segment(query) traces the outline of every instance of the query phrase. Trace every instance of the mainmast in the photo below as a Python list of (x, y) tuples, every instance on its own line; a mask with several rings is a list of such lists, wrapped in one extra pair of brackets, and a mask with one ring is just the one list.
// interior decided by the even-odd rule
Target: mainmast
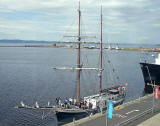
[(102, 41), (102, 5), (101, 7), (101, 35), (100, 48), (100, 74), (99, 78), (100, 76), (99, 89), (99, 94), (101, 97), (102, 84), (102, 66), (103, 54)]
[[(81, 39), (80, 34), (81, 36), (80, 31), (80, 27), (81, 29), (80, 24), (81, 23), (80, 20), (81, 16), (80, 5), (80, 0), (79, 1), (79, 7), (78, 11), (79, 15), (79, 22), (78, 35), (78, 55), (77, 68), (81, 68), (81, 64), (79, 63), (81, 63), (80, 58), (81, 54), (80, 56), (81, 53), (80, 48), (80, 41)], [(77, 78), (78, 80), (77, 79), (78, 93), (78, 106), (80, 103), (80, 71), (82, 70), (79, 70), (81, 69), (77, 70)]]

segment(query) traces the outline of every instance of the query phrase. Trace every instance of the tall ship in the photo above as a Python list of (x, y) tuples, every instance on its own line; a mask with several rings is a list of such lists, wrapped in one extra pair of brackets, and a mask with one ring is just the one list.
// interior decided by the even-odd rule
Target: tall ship
[[(80, 2), (79, 0), (78, 19), (79, 22), (78, 27), (78, 35), (76, 36), (77, 40), (74, 44), (77, 44), (77, 63), (76, 67), (55, 67), (52, 69), (59, 70), (75, 70), (77, 74), (76, 82), (77, 88), (77, 93), (76, 98), (70, 97), (65, 99), (63, 103), (61, 97), (57, 97), (56, 99), (56, 103), (57, 104), (53, 105), (48, 104), (48, 106), (40, 106), (36, 101), (35, 105), (31, 106), (27, 105), (22, 102), (21, 101), (21, 106), (18, 106), (18, 108), (29, 109), (38, 109), (47, 110), (49, 109), (54, 110), (55, 114), (57, 117), (58, 121), (62, 120), (66, 118), (73, 118), (77, 119), (83, 117), (87, 115), (96, 113), (107, 109), (107, 103), (111, 101), (115, 107), (116, 106), (122, 104), (125, 99), (126, 93), (126, 88), (127, 84), (122, 84), (104, 89), (103, 90), (102, 85), (103, 69), (104, 71), (103, 64), (103, 47), (102, 30), (103, 32), (102, 25), (102, 5), (101, 8), (101, 14), (100, 18), (101, 18), (100, 22), (101, 26), (101, 30), (100, 42), (98, 43), (99, 47), (99, 52), (100, 56), (99, 61), (99, 67), (97, 68), (83, 67), (81, 60), (81, 44), (85, 43), (90, 44), (81, 40), (83, 39), (81, 38), (87, 37), (89, 36), (82, 36), (81, 33), (81, 17)], [(99, 88), (96, 94), (84, 97), (81, 97), (80, 89), (81, 85), (81, 72), (86, 71), (84, 70), (98, 71), (99, 84)]]
[(146, 61), (144, 62), (140, 62), (140, 66), (142, 71), (145, 84), (145, 85), (144, 89), (145, 93), (152, 93), (153, 91), (153, 85), (159, 85), (160, 87), (160, 55), (159, 53), (157, 58), (155, 58), (155, 62), (153, 63), (147, 63)]

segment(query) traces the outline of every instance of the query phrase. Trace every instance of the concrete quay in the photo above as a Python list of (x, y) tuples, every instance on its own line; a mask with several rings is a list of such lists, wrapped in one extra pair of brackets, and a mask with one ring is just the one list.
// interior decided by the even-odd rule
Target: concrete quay
[[(129, 102), (115, 108), (114, 109), (113, 114), (113, 118), (111, 119), (107, 119), (107, 125), (106, 124), (106, 113), (100, 114), (100, 113), (93, 115), (89, 117), (84, 118), (80, 120), (75, 120), (77, 121), (73, 122), (63, 125), (63, 126), (158, 126), (160, 123), (160, 113), (159, 115), (160, 109), (160, 97), (157, 101), (156, 99), (153, 100), (153, 94), (151, 94), (137, 99), (133, 101)], [(153, 103), (154, 101), (154, 106), (153, 108)]]
[(160, 124), (160, 113), (158, 114), (157, 114), (145, 121), (138, 125), (136, 126), (159, 126)]

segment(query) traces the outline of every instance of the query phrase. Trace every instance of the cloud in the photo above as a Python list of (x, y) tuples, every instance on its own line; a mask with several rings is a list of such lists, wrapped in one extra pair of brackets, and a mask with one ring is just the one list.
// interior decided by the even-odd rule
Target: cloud
[(152, 24), (153, 27), (160, 28), (160, 23), (156, 23), (158, 24)]
[(117, 1), (113, 0), (115, 1), (111, 0), (110, 1), (102, 2), (102, 5), (105, 7), (113, 8), (114, 7), (119, 7), (126, 6), (128, 4), (126, 3), (121, 1)]
[[(68, 34), (74, 33), (77, 34), (78, 14), (77, 10), (78, 8), (78, 0), (0, 0), (0, 33), (1, 31), (0, 39), (15, 38), (23, 39), (51, 40), (59, 40), (64, 33), (69, 32)], [(83, 25), (82, 30), (89, 34), (100, 34), (100, 25), (99, 21), (100, 17), (100, 5), (103, 4), (103, 24), (104, 28), (103, 30), (105, 35), (109, 34), (110, 37), (117, 37), (114, 39), (121, 41), (129, 41), (133, 39), (135, 40), (147, 41), (144, 39), (140, 39), (141, 36), (149, 36), (148, 40), (154, 40), (155, 41), (156, 35), (160, 34), (160, 30), (158, 29), (160, 26), (159, 22), (160, 18), (160, 1), (154, 0), (131, 0), (133, 1), (125, 0), (103, 0), (99, 1), (95, 0), (81, 0), (82, 20)]]
[(150, 38), (147, 36), (142, 36), (140, 39), (144, 40), (148, 40)]
[(38, 10), (43, 8), (47, 8), (56, 7), (62, 6), (62, 3), (64, 3), (64, 0), (52, 1), (54, 0), (44, 0), (46, 1), (42, 0), (2, 0), (1, 1), (0, 0), (1, 6), (5, 7), (11, 10), (18, 10), (16, 11), (21, 10)]

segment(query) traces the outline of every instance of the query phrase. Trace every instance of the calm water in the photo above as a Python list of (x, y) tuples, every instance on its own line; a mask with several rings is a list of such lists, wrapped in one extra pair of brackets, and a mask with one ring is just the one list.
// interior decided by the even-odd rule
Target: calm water
[[(8, 48), (0, 48), (0, 126), (55, 126), (55, 120), (53, 112), (47, 111), (29, 111), (16, 109), (13, 107), (19, 105), (20, 101), (25, 101), (23, 102), (32, 106), (37, 100), (40, 105), (45, 105), (50, 101), (53, 105), (55, 97), (61, 96), (62, 98), (75, 96), (76, 88), (76, 71), (60, 71), (51, 69), (55, 66), (75, 66), (77, 60), (76, 56), (77, 54), (77, 50), (66, 49), (44, 48)], [(119, 84), (128, 83), (126, 101), (130, 101), (143, 95), (143, 90), (144, 86), (143, 77), (140, 68), (139, 64), (140, 58), (146, 58), (146, 55), (139, 52), (117, 51), (110, 51), (104, 50), (104, 67), (103, 88), (108, 87)], [(81, 78), (81, 95), (84, 96), (98, 92), (98, 80), (96, 71), (83, 71)], [(84, 54), (84, 57), (82, 58), (83, 66), (86, 67), (90, 64), (90, 67), (97, 67), (99, 54), (98, 50), (85, 50), (84, 48), (82, 55)], [(42, 115), (48, 115), (47, 117), (42, 119)]]

